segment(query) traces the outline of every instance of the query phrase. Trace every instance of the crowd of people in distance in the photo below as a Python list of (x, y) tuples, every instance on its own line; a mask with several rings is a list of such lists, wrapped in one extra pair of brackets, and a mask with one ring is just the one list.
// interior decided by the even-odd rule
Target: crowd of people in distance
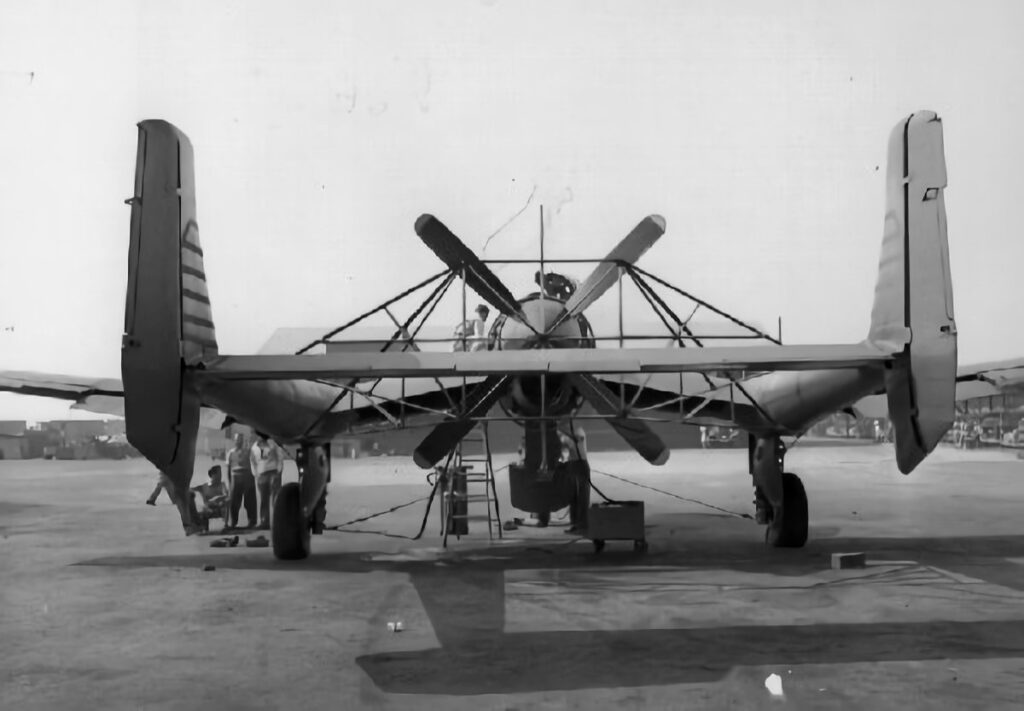
[[(227, 454), (224, 465), (216, 464), (208, 470), (208, 482), (190, 488), (185, 502), (176, 501), (173, 494), (174, 488), (169, 478), (163, 473), (159, 473), (157, 485), (146, 501), (147, 505), (155, 505), (160, 493), (165, 490), (175, 505), (188, 507), (192, 521), (199, 530), (208, 530), (210, 518), (224, 518), (224, 531), (240, 527), (239, 514), (245, 508), (247, 528), (265, 530), (270, 529), (273, 506), (281, 486), (284, 463), (284, 451), (265, 436), (257, 433), (251, 446), (242, 433), (235, 433), (234, 446)], [(223, 468), (228, 472), (225, 484)]]
[(956, 418), (951, 429), (953, 444), (958, 448), (971, 449), (979, 447), (982, 434), (982, 428), (980, 422), (975, 419)]

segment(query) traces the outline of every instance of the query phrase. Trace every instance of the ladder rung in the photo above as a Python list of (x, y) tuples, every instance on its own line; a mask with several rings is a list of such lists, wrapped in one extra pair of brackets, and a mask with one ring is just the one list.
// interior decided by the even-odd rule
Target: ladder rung
[(490, 501), (491, 499), (488, 494), (453, 494), (453, 497), (459, 500), (468, 502), (473, 501)]
[(470, 521), (488, 521), (491, 517), (487, 515), (471, 515), (453, 514), (450, 518), (455, 519)]

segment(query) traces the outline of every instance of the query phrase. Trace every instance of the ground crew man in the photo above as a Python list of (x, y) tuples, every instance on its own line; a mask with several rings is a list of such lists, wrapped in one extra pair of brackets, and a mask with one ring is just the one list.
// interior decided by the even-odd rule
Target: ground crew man
[(564, 465), (571, 491), (570, 506), (570, 526), (565, 533), (576, 534), (586, 533), (588, 524), (588, 513), (590, 505), (590, 467), (587, 459), (586, 436), (582, 427), (570, 424), (570, 430), (559, 433), (567, 455)]
[(168, 496), (172, 503), (177, 504), (173, 484), (168, 476), (162, 472), (158, 472), (158, 480), (156, 486), (145, 503), (151, 506), (155, 506), (157, 499), (162, 491), (166, 491)]
[(209, 482), (190, 488), (189, 504), (192, 523), (207, 531), (209, 519), (216, 515), (220, 515), (228, 499), (228, 490), (222, 479), (221, 465), (217, 464), (211, 467), (208, 471)]
[(259, 495), (260, 505), (259, 527), (264, 530), (270, 530), (272, 508), (281, 484), (283, 465), (283, 453), (278, 446), (263, 435), (258, 435), (251, 449), (250, 455), (252, 472), (256, 475), (256, 485)]
[(234, 439), (234, 446), (227, 455), (227, 468), (230, 473), (230, 494), (229, 527), (238, 527), (238, 518), (243, 499), (245, 507), (249, 528), (255, 528), (257, 524), (256, 507), (256, 489), (249, 449), (245, 445), (244, 436), (240, 433), (236, 433)]
[(482, 304), (476, 308), (477, 319), (468, 319), (456, 327), (455, 332), (456, 339), (452, 346), (452, 351), (478, 351), (487, 349), (488, 342), (486, 330), (486, 324), (489, 313), (488, 307)]

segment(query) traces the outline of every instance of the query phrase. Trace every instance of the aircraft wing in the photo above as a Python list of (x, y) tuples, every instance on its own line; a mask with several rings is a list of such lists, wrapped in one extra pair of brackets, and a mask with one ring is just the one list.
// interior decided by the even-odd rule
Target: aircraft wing
[(433, 377), (549, 374), (572, 373), (576, 374), (663, 373), (840, 369), (873, 366), (881, 367), (892, 358), (892, 353), (867, 343), (844, 345), (814, 345), (737, 347), (618, 349), (558, 349), (440, 353), (414, 352), (356, 353), (336, 353), (321, 355), (268, 355), (218, 356), (207, 361), (204, 368), (195, 373), (197, 377), (215, 380), (271, 380), (359, 378), (429, 378)]
[[(1024, 385), (1024, 359), (1018, 358), (1007, 360), (957, 366), (957, 384), (975, 381), (988, 384), (997, 388), (996, 392), (979, 392), (976, 396), (995, 394), (1005, 388)], [(957, 399), (963, 399), (960, 395), (960, 388), (958, 387)]]
[(74, 401), (74, 407), (104, 414), (124, 416), (123, 386), (119, 379), (105, 378), (93, 378), (27, 371), (0, 371), (0, 391), (7, 391), (20, 394), (54, 398)]
[[(112, 415), (123, 418), (125, 414), (123, 384), (119, 378), (95, 378), (28, 371), (0, 371), (0, 391), (12, 392), (18, 394), (74, 401), (71, 408), (101, 414)], [(203, 407), (200, 413), (200, 422), (204, 427), (221, 428), (225, 414), (212, 408)]]

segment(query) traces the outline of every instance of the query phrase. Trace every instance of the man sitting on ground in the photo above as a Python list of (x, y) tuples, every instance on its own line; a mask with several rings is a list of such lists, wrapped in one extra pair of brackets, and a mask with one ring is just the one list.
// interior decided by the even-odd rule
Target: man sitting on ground
[(219, 517), (224, 517), (228, 496), (228, 491), (222, 480), (222, 470), (220, 465), (215, 465), (208, 470), (209, 481), (204, 484), (191, 488), (189, 500), (190, 510), (193, 522), (199, 525), (202, 530), (209, 530), (209, 519)]

